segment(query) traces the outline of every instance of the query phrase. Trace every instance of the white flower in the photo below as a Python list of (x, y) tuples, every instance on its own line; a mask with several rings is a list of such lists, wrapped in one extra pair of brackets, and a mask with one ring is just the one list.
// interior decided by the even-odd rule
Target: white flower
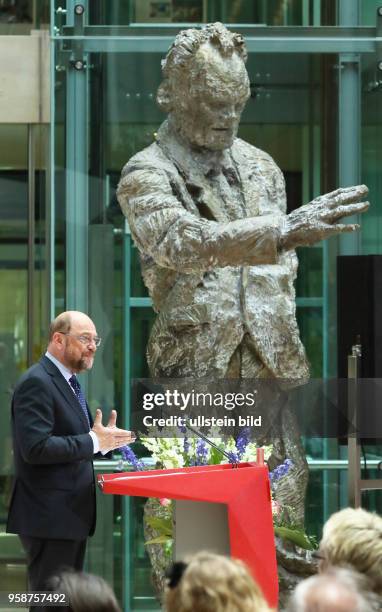
[[(187, 444), (188, 448), (186, 458), (184, 451), (184, 438), (179, 436), (179, 430), (176, 428), (163, 428), (160, 432), (160, 437), (158, 437), (158, 430), (154, 427), (149, 428), (149, 436), (145, 437), (141, 437), (141, 441), (151, 453), (155, 461), (163, 465), (166, 469), (182, 467), (185, 465), (185, 460), (195, 459), (199, 438), (195, 437), (187, 438)], [(237, 454), (237, 450), (235, 440), (232, 436), (221, 436), (221, 430), (217, 427), (212, 427), (206, 434), (209, 439), (219, 448), (229, 453)], [(257, 455), (257, 445), (251, 441), (247, 446), (241, 458), (241, 462), (252, 462), (256, 461)], [(205, 458), (207, 465), (211, 460), (211, 456), (215, 450), (206, 443)], [(271, 454), (273, 449), (272, 445), (264, 446), (264, 457), (266, 461)], [(221, 463), (226, 463), (227, 459), (223, 458)]]

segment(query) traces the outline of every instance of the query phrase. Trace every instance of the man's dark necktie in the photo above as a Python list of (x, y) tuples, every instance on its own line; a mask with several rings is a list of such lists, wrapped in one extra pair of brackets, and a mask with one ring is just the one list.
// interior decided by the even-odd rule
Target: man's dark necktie
[(73, 375), (69, 378), (69, 382), (71, 386), (74, 391), (77, 398), (84, 413), (90, 429), (90, 423), (87, 409), (86, 400), (81, 388), (80, 384), (76, 376), (77, 375)]

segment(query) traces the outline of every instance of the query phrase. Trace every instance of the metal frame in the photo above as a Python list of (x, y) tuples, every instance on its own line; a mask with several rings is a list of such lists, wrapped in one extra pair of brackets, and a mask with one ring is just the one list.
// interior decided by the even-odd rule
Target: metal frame
[(35, 314), (34, 301), (35, 273), (35, 178), (36, 171), (35, 164), (35, 133), (36, 127), (30, 123), (28, 126), (28, 261), (27, 284), (27, 364), (29, 368), (33, 363), (34, 329), (35, 329), (34, 320), (34, 312)]
[[(75, 14), (76, 0), (67, 0), (67, 20), (76, 38), (73, 42), (71, 54), (69, 59), (71, 68), (67, 73), (66, 128), (66, 217), (67, 224), (66, 241), (66, 309), (88, 312), (88, 147), (88, 77), (86, 67), (87, 52), (83, 48), (82, 38), (83, 26), (83, 16)], [(86, 13), (87, 5), (87, 0), (82, 2)], [(76, 62), (82, 60), (82, 68)]]
[[(49, 233), (49, 237), (47, 241), (47, 255), (49, 263), (49, 270), (48, 272), (50, 279), (48, 284), (49, 288), (49, 306), (50, 314), (49, 321), (53, 320), (55, 313), (55, 217), (55, 196), (56, 192), (55, 187), (55, 120), (56, 116), (55, 111), (55, 97), (51, 90), (50, 101), (50, 134), (49, 145), (50, 149), (49, 164), (49, 192), (50, 198), (46, 201), (50, 201), (49, 214), (49, 227), (46, 228)], [(52, 35), (51, 35), (50, 48), (50, 81), (54, 92), (54, 88), (56, 73), (56, 44)], [(55, 11), (54, 10), (54, 2), (51, 2), (50, 13), (50, 23), (54, 24)], [(51, 34), (54, 32), (54, 27), (52, 24), (52, 30)]]
[[(229, 27), (245, 36), (248, 52), (285, 53), (375, 53), (378, 45), (382, 45), (382, 38), (377, 36), (376, 28), (365, 27), (343, 28), (334, 26), (320, 27), (312, 26), (286, 27), (258, 27), (244, 28), (239, 25), (229, 24)], [(155, 52), (166, 53), (177, 32), (190, 24), (175, 25), (171, 26), (162, 26), (164, 33), (159, 34), (157, 29), (133, 26), (85, 26), (81, 37), (75, 36), (73, 28), (64, 27), (62, 34), (56, 34), (54, 39), (62, 41), (67, 45), (72, 41), (84, 37), (84, 52)]]
[[(124, 323), (123, 335), (124, 339), (123, 390), (124, 414), (124, 427), (129, 430), (130, 426), (130, 400), (131, 360), (131, 299), (130, 295), (131, 291), (131, 238), (129, 226), (125, 219), (123, 239), (123, 259), (124, 283), (124, 302), (126, 306), (123, 319)], [(132, 569), (131, 564), (131, 544), (132, 540), (130, 518), (131, 503), (130, 498), (125, 496), (123, 500), (123, 532), (125, 536), (125, 552), (128, 551), (128, 554), (124, 554), (122, 559), (123, 567), (123, 588), (124, 602), (125, 606), (129, 606), (131, 598), (131, 589), (130, 585)]]
[[(344, 187), (360, 183), (361, 119), (360, 54), (357, 49), (352, 52), (345, 52), (340, 54), (339, 63), (339, 173), (340, 184)], [(339, 0), (339, 19), (342, 26), (353, 27), (359, 23), (359, 0)], [(361, 247), (361, 234), (356, 232), (351, 234), (341, 236), (339, 241), (340, 249), (340, 254), (359, 254)], [(348, 222), (357, 223), (358, 218), (354, 217)], [(374, 34), (377, 36), (377, 27)], [(378, 49), (376, 44), (375, 51)]]

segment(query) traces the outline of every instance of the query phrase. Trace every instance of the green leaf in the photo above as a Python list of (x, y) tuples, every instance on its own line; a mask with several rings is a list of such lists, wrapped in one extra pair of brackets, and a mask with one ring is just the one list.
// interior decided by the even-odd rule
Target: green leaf
[(145, 520), (148, 525), (163, 535), (165, 535), (172, 538), (173, 530), (172, 518), (148, 517), (146, 517)]
[(223, 459), (223, 455), (216, 449), (212, 447), (210, 453), (210, 457), (209, 464), (216, 465), (220, 464), (221, 460)]
[(275, 526), (274, 530), (276, 535), (295, 544), (301, 548), (308, 550), (314, 550), (314, 546), (309, 537), (303, 530), (295, 528), (291, 528), (285, 527)]
[(172, 537), (166, 536), (167, 535), (162, 535), (152, 539), (145, 542), (145, 545), (156, 544), (166, 544), (172, 540)]

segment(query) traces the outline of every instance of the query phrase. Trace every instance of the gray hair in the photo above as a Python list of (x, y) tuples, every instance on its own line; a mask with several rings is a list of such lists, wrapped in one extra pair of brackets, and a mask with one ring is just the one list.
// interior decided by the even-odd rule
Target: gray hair
[(217, 23), (208, 24), (200, 29), (192, 28), (180, 31), (171, 46), (166, 56), (162, 61), (162, 66), (163, 80), (158, 89), (157, 96), (157, 101), (161, 109), (166, 112), (170, 111), (169, 104), (169, 99), (170, 81), (177, 81), (178, 77), (183, 78), (196, 54), (201, 45), (208, 42), (218, 49), (222, 56), (229, 57), (235, 52), (245, 63), (247, 59), (247, 52), (244, 37), (240, 34), (230, 32), (222, 23), (216, 22)]
[(113, 591), (103, 578), (91, 574), (69, 570), (65, 570), (49, 579), (47, 585), (47, 590), (57, 593), (66, 593), (68, 600), (68, 610), (71, 612), (122, 612)]
[(56, 317), (50, 324), (49, 331), (49, 342), (52, 342), (53, 337), (56, 332), (69, 333), (71, 328), (71, 316), (70, 312), (63, 312)]
[[(310, 612), (313, 610), (316, 612), (324, 612), (327, 608), (326, 606), (333, 605), (333, 593), (336, 593), (339, 603), (346, 593), (353, 598), (352, 608), (348, 608), (348, 612), (376, 612), (380, 610), (379, 597), (371, 591), (371, 587), (369, 579), (365, 576), (349, 568), (343, 568), (331, 567), (324, 573), (310, 577), (299, 584), (292, 595), (288, 603), (287, 612)], [(319, 607), (316, 605), (319, 601)], [(330, 610), (334, 609), (330, 606)]]

